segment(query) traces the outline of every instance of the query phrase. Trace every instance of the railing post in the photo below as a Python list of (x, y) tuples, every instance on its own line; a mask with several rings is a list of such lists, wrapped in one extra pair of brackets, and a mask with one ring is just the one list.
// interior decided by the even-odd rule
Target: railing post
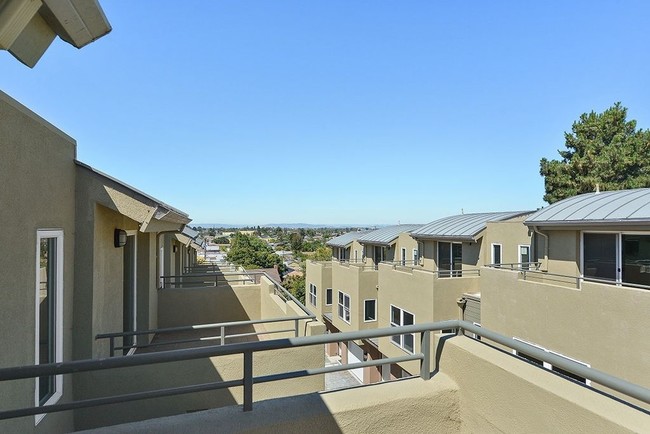
[(243, 359), (244, 363), (243, 370), (244, 375), (243, 380), (243, 394), (244, 398), (243, 411), (252, 411), (253, 403), (253, 365), (252, 361), (253, 359), (253, 355), (251, 351), (245, 351), (243, 354)]
[(109, 343), (110, 351), (109, 353), (111, 358), (112, 357), (114, 356), (114, 350), (115, 346), (114, 341), (114, 337), (111, 336), (109, 340)]
[(221, 338), (220, 341), (220, 345), (225, 345), (225, 326), (221, 326), (220, 329), (220, 334)]
[(430, 380), (431, 366), (430, 361), (431, 359), (430, 332), (431, 331), (427, 330), (421, 333), (421, 351), (423, 355), (423, 359), (421, 361), (420, 377), (425, 380)]
[(294, 320), (295, 333), (295, 337), (299, 337), (299, 320), (297, 319)]

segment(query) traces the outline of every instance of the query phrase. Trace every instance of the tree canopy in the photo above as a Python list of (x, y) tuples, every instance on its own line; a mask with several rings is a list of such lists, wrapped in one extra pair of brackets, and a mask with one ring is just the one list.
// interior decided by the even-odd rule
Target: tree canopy
[(571, 133), (565, 132), (565, 151), (558, 150), (562, 160), (548, 160), (544, 157), (540, 162), (540, 173), (545, 179), (545, 191), (544, 200), (550, 204), (574, 195), (595, 191), (597, 186), (602, 190), (616, 190), (632, 188), (650, 187), (650, 130), (636, 129), (636, 120), (627, 121), (627, 109), (618, 102), (602, 113), (584, 113), (573, 124)]
[(246, 268), (271, 268), (275, 265), (282, 267), (283, 263), (282, 258), (274, 252), (272, 248), (259, 238), (239, 233), (236, 233), (231, 240), (231, 246), (227, 256), (228, 261), (242, 266)]

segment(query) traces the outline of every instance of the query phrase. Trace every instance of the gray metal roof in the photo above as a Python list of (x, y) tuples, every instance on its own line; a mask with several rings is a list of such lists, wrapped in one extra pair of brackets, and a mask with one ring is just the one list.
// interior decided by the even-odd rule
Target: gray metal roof
[(389, 226), (373, 230), (362, 236), (358, 240), (360, 243), (378, 245), (389, 245), (402, 233), (407, 232), (411, 232), (421, 227), (421, 224), (403, 224), (399, 225)]
[(515, 212), (497, 212), (479, 213), (463, 214), (446, 217), (432, 222), (421, 227), (410, 234), (415, 238), (438, 239), (445, 239), (463, 241), (474, 241), (478, 234), (486, 228), (488, 222), (506, 220), (529, 213), (531, 211), (517, 211)]
[(369, 232), (368, 230), (363, 230), (359, 231), (355, 231), (349, 232), (331, 239), (326, 243), (327, 246), (338, 247), (345, 247), (352, 243), (352, 242), (356, 240), (363, 235)]
[(650, 188), (587, 193), (562, 200), (537, 211), (524, 222), (529, 226), (558, 226), (581, 225), (650, 223)]

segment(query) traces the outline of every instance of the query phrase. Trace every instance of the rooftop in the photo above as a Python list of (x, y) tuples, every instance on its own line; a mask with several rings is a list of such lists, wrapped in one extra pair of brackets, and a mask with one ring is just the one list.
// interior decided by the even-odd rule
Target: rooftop
[(400, 225), (388, 226), (371, 231), (358, 238), (358, 242), (366, 244), (389, 245), (402, 233), (409, 233), (421, 227), (421, 224), (404, 224)]
[(336, 247), (345, 247), (360, 238), (361, 236), (371, 231), (367, 230), (362, 230), (360, 231), (355, 231), (349, 232), (339, 236), (333, 238), (327, 241), (326, 245)]
[(650, 222), (650, 188), (587, 193), (565, 199), (555, 203), (536, 212), (524, 222), (529, 226), (562, 226), (600, 224), (623, 224), (646, 223)]
[(456, 215), (443, 218), (427, 224), (412, 232), (411, 234), (414, 238), (437, 239), (446, 239), (462, 241), (474, 241), (481, 231), (485, 229), (488, 222), (503, 221), (529, 213), (531, 211), (516, 211), (514, 212), (495, 212), (464, 214)]

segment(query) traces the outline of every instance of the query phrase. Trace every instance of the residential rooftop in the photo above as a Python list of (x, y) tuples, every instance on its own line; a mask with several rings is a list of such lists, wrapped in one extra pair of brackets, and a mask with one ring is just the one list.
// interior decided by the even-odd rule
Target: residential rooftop
[(646, 223), (650, 222), (650, 188), (587, 193), (565, 199), (537, 211), (524, 222), (528, 226), (560, 226), (620, 223), (625, 224)]
[(358, 241), (363, 244), (386, 245), (390, 244), (402, 233), (409, 233), (421, 227), (423, 224), (402, 224), (400, 225), (388, 226), (371, 231), (358, 238)]
[(467, 241), (474, 241), (480, 232), (484, 230), (489, 222), (503, 221), (530, 213), (530, 211), (513, 211), (509, 212), (493, 212), (481, 213), (461, 214), (442, 218), (422, 226), (418, 229), (413, 231), (411, 235), (415, 238)]
[(328, 241), (325, 245), (335, 247), (345, 247), (349, 245), (353, 242), (357, 240), (362, 236), (371, 230), (361, 230), (359, 231), (352, 231), (333, 238)]

